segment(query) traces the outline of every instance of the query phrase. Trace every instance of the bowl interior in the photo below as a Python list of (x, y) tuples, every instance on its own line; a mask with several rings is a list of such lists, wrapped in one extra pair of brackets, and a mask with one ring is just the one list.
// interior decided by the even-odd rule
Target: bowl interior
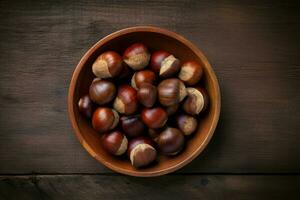
[[(175, 170), (183, 166), (189, 162), (201, 152), (207, 144), (213, 133), (218, 119), (219, 107), (219, 90), (215, 76), (209, 64), (200, 51), (180, 36), (175, 33), (175, 37), (159, 31), (152, 31), (142, 30), (140, 31), (128, 31), (116, 33), (109, 36), (99, 42), (89, 50), (78, 65), (74, 73), (72, 80), (74, 83), (73, 94), (70, 90), (71, 100), (69, 103), (72, 108), (69, 116), (74, 119), (73, 126), (80, 141), (90, 154), (105, 165), (110, 168), (121, 173), (137, 176), (154, 176), (164, 174)], [(182, 61), (189, 60), (194, 60), (203, 64), (204, 68), (204, 77), (201, 83), (207, 90), (210, 98), (210, 105), (208, 111), (199, 117), (199, 123), (198, 130), (191, 138), (187, 140), (187, 145), (183, 152), (174, 157), (159, 156), (159, 162), (144, 169), (136, 169), (132, 167), (130, 163), (125, 157), (115, 157), (108, 154), (103, 150), (100, 144), (100, 136), (97, 132), (93, 130), (89, 121), (82, 117), (77, 108), (77, 103), (80, 97), (88, 92), (89, 86), (94, 76), (91, 69), (92, 64), (99, 54), (108, 50), (113, 50), (122, 54), (125, 48), (135, 42), (141, 42), (147, 45), (151, 52), (158, 50), (165, 50), (173, 54)]]

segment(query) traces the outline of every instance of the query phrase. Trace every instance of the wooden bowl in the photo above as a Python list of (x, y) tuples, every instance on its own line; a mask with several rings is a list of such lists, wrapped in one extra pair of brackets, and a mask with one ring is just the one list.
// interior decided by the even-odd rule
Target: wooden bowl
[[(127, 28), (111, 34), (102, 39), (86, 52), (77, 66), (73, 74), (69, 89), (68, 100), (68, 112), (72, 126), (80, 142), (90, 155), (107, 167), (117, 172), (129, 175), (136, 176), (146, 177), (163, 175), (174, 171), (186, 165), (202, 152), (210, 140), (213, 134), (218, 122), (220, 111), (220, 94), (218, 82), (211, 66), (206, 58), (199, 49), (185, 38), (173, 32), (161, 28), (144, 26), (138, 27)], [(95, 59), (103, 52), (109, 50), (114, 50), (123, 54), (124, 49), (134, 42), (141, 42), (148, 46), (151, 52), (155, 50), (166, 50), (172, 53), (182, 61), (189, 60), (194, 60), (203, 64), (204, 68), (204, 74), (203, 83), (208, 92), (210, 99), (210, 105), (208, 110), (199, 122), (198, 130), (188, 142), (184, 151), (177, 156), (173, 157), (160, 156), (158, 163), (143, 169), (136, 169), (132, 167), (129, 160), (112, 156), (105, 152), (100, 144), (100, 136), (97, 132), (93, 130), (89, 121), (82, 117), (78, 110), (77, 104), (80, 97), (88, 92), (89, 85), (94, 77), (91, 67)]]

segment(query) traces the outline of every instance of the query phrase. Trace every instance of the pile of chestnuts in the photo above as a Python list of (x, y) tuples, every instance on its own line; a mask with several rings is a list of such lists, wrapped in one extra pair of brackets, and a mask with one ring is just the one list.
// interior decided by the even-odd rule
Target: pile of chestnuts
[(135, 43), (128, 47), (121, 56), (116, 51), (107, 51), (98, 56), (91, 67), (94, 74), (96, 76), (90, 85), (88, 94), (83, 96), (79, 99), (78, 106), (80, 113), (91, 120), (92, 127), (100, 134), (102, 146), (108, 153), (116, 156), (127, 155), (134, 167), (138, 168), (147, 166), (158, 161), (158, 157), (159, 153), (167, 156), (173, 156), (179, 154), (184, 148), (188, 136), (196, 132), (199, 118), (198, 115), (207, 109), (209, 100), (207, 93), (204, 88), (200, 86), (199, 82), (203, 74), (203, 69), (200, 63), (193, 61), (186, 61), (181, 64), (180, 60), (170, 53), (164, 50), (156, 51), (151, 54), (146, 46), (141, 43)]

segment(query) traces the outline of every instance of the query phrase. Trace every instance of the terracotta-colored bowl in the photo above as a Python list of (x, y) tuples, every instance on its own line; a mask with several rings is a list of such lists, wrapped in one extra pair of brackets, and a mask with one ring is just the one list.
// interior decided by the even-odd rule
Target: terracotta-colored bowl
[[(218, 122), (220, 111), (220, 94), (218, 82), (211, 66), (206, 58), (199, 49), (185, 38), (173, 32), (163, 29), (155, 27), (137, 27), (127, 28), (111, 34), (102, 39), (86, 52), (77, 66), (73, 74), (69, 89), (68, 100), (68, 112), (72, 126), (80, 142), (90, 155), (107, 167), (117, 172), (129, 175), (145, 177), (163, 175), (174, 171), (186, 165), (202, 152), (210, 140), (213, 134)], [(173, 157), (160, 156), (158, 163), (143, 169), (137, 169), (133, 168), (128, 160), (112, 156), (106, 153), (102, 148), (100, 144), (100, 135), (92, 129), (90, 122), (80, 115), (77, 107), (77, 103), (80, 97), (88, 92), (89, 85), (94, 77), (91, 68), (93, 62), (103, 51), (112, 50), (122, 53), (124, 49), (134, 42), (141, 42), (147, 45), (152, 53), (155, 50), (166, 50), (172, 53), (182, 61), (189, 60), (194, 60), (203, 64), (204, 68), (204, 78), (203, 83), (209, 94), (210, 100), (210, 105), (207, 113), (200, 120), (197, 132), (194, 135), (187, 143), (186, 147), (182, 153), (177, 156)]]

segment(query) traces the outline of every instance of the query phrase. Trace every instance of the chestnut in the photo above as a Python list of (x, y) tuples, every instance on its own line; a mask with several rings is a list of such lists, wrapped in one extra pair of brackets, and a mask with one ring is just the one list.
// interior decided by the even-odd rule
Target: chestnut
[(153, 71), (158, 74), (159, 74), (161, 66), (162, 61), (166, 58), (171, 55), (169, 52), (161, 50), (157, 51), (156, 51), (151, 55), (150, 66), (152, 70)]
[(150, 64), (153, 71), (159, 74), (159, 76), (163, 77), (164, 78), (170, 77), (176, 74), (180, 69), (180, 61), (168, 52), (160, 50), (161, 51), (157, 51), (152, 54)]
[(167, 113), (163, 108), (159, 107), (154, 107), (156, 108), (144, 108), (141, 113), (141, 117), (143, 121), (149, 128), (154, 128), (152, 129), (159, 128), (163, 127), (166, 123), (168, 119), (168, 117)]
[(169, 127), (159, 134), (160, 135), (156, 138), (156, 142), (159, 148), (163, 154), (168, 155), (175, 155), (177, 154), (183, 149), (184, 145), (185, 142), (183, 133), (179, 130), (175, 128)]
[(123, 67), (122, 62), (122, 57), (117, 53), (113, 51), (108, 51), (103, 53), (95, 60), (95, 61), (92, 66), (92, 70), (95, 76), (96, 76), (100, 78), (104, 78), (115, 77), (119, 75), (122, 70)]
[(85, 117), (90, 118), (92, 115), (93, 111), (93, 107), (94, 107), (93, 103), (90, 98), (89, 95), (85, 95), (81, 97), (78, 102), (78, 106), (79, 112), (85, 116)]
[(106, 80), (94, 80), (90, 86), (89, 91), (90, 99), (91, 97), (92, 101), (100, 105), (102, 105), (110, 102), (115, 97), (116, 93), (116, 89), (115, 85), (111, 82)]
[(150, 54), (147, 48), (144, 44), (140, 43), (134, 43), (126, 49), (123, 55), (124, 62), (130, 67), (134, 70), (140, 70), (144, 68), (148, 65), (150, 58)]
[(96, 109), (92, 117), (92, 125), (95, 130), (101, 133), (111, 130), (116, 127), (119, 121), (119, 117), (118, 113), (114, 110), (110, 108), (104, 107), (100, 107)]
[(131, 82), (131, 86), (135, 88), (136, 89), (140, 88), (141, 84), (143, 83), (147, 83), (154, 84), (155, 80), (156, 82), (156, 77), (154, 73), (155, 72), (153, 72), (149, 70), (142, 70), (144, 71), (139, 71), (135, 73), (132, 77)]
[(155, 104), (157, 96), (157, 91), (156, 87), (148, 83), (143, 83), (140, 87), (138, 91), (137, 92), (137, 97), (140, 103), (144, 105), (144, 106), (149, 108), (153, 106)]
[(202, 88), (198, 87), (194, 88), (191, 87), (186, 89), (188, 94), (186, 99), (183, 104), (183, 110), (188, 114), (192, 115), (196, 115), (203, 111), (207, 109), (209, 101), (209, 98), (206, 91)]
[(128, 145), (128, 141), (125, 135), (119, 131), (113, 131), (113, 132), (105, 134), (102, 136), (101, 141), (102, 144), (104, 149), (109, 153), (113, 155), (120, 155), (124, 154), (127, 150)]
[(152, 140), (146, 137), (139, 137), (129, 141), (128, 147), (128, 151), (127, 152), (130, 159), (132, 165), (137, 168), (144, 167), (150, 164), (155, 161), (157, 156), (157, 152), (155, 148), (153, 146)]
[(190, 61), (183, 63), (183, 65), (182, 65), (179, 73), (179, 77), (185, 84), (189, 85), (193, 85), (197, 83), (198, 83), (201, 78), (203, 74), (203, 70), (202, 66), (198, 63), (194, 61)]
[(132, 114), (136, 111), (138, 107), (137, 92), (134, 88), (128, 85), (121, 85), (118, 89), (117, 97), (115, 99), (113, 105), (114, 109), (118, 111), (120, 113), (128, 115)]
[(183, 83), (183, 82), (176, 78), (169, 78), (171, 79), (166, 79), (160, 82), (160, 83), (158, 86), (158, 97), (161, 104), (165, 106), (171, 106), (175, 104), (177, 104), (183, 100), (187, 94), (185, 86)]
[(179, 107), (179, 105), (177, 104), (176, 104), (166, 107), (166, 109), (168, 116), (172, 115), (176, 113)]
[(196, 130), (197, 126), (197, 122), (196, 118), (193, 117), (189, 115), (184, 114), (180, 114), (180, 115), (176, 117), (176, 121), (178, 128), (182, 131), (184, 135), (190, 135)]
[(122, 128), (125, 133), (130, 137), (136, 137), (142, 135), (144, 133), (145, 129), (146, 128), (144, 124), (141, 120), (139, 116), (123, 116), (120, 118), (121, 126)]

